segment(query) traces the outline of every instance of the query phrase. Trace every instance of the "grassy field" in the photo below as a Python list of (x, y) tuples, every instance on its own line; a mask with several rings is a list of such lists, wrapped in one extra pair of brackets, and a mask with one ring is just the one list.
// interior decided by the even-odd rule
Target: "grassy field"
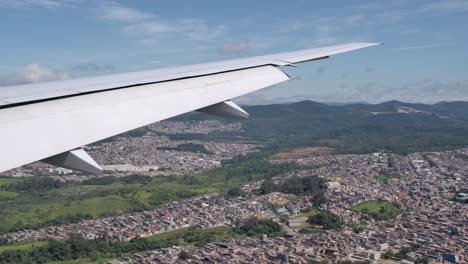
[(0, 191), (0, 201), (4, 200), (8, 200), (13, 199), (17, 197), (18, 197), (19, 193), (15, 192), (7, 191)]
[[(303, 213), (289, 217), (291, 228), (297, 230), (305, 228), (310, 228), (310, 224), (307, 223), (308, 218), (313, 215), (318, 213), (319, 211), (320, 210), (314, 208), (304, 213)], [(316, 232), (320, 232), (320, 230), (316, 230)]]
[(334, 149), (325, 147), (308, 147), (304, 148), (298, 148), (291, 150), (287, 152), (281, 152), (276, 154), (272, 156), (272, 159), (277, 159), (281, 160), (294, 159), (305, 157), (313, 155), (321, 156), (322, 155), (328, 155), (332, 153), (333, 153)]
[(386, 202), (382, 201), (372, 200), (370, 201), (362, 202), (352, 207), (351, 210), (367, 214), (373, 218), (377, 220), (386, 220), (394, 218), (401, 213), (401, 209), (395, 205), (391, 203)]
[(232, 227), (222, 226), (221, 226), (211, 228), (207, 229), (202, 229), (190, 227), (179, 229), (174, 231), (168, 232), (150, 237), (146, 238), (152, 241), (177, 240), (178, 242), (178, 246), (182, 246), (186, 248), (193, 248), (194, 246), (198, 246), (205, 243), (212, 242), (220, 241), (230, 239), (241, 239), (246, 238), (246, 236), (237, 234), (234, 232)]
[(41, 247), (46, 246), (48, 242), (46, 241), (36, 241), (38, 242), (26, 243), (21, 243), (5, 245), (0, 246), (0, 253), (2, 253), (6, 251), (25, 250), (27, 251), (32, 249), (36, 247)]
[(110, 178), (100, 181), (90, 181), (81, 183), (51, 184), (45, 180), (37, 182), (40, 177), (18, 178), (0, 178), (0, 233), (8, 232), (30, 228), (76, 222), (82, 219), (96, 218), (135, 211), (150, 210), (170, 202), (216, 192), (225, 192), (230, 188), (241, 186), (246, 183), (262, 179), (267, 175), (274, 175), (297, 169), (299, 168), (289, 165), (270, 165), (266, 159), (272, 153), (253, 153), (248, 156), (236, 159), (220, 168), (213, 169), (199, 174), (182, 176), (173, 176), (147, 177), (137, 176), (118, 179)]
[(141, 209), (148, 209), (170, 201), (177, 200), (178, 192), (186, 192), (185, 198), (198, 194), (202, 194), (220, 190), (219, 186), (210, 187), (188, 186), (174, 182), (167, 182), (163, 179), (156, 179), (145, 187), (140, 184), (131, 184), (124, 186), (120, 184), (113, 184), (106, 186), (89, 186), (76, 184), (77, 186), (62, 188), (56, 190), (32, 193), (18, 193), (6, 191), (0, 191), (0, 231), (4, 230), (8, 230), (14, 227), (21, 227), (39, 225), (48, 221), (52, 221), (59, 218), (88, 217), (97, 217), (122, 213), (136, 208)]
[(4, 177), (0, 177), (0, 187), (3, 186), (11, 184), (17, 182), (22, 180), (17, 178)]
[(65, 261), (59, 261), (47, 262), (47, 264), (104, 264), (108, 261), (116, 259), (116, 257), (108, 258), (97, 257), (93, 258), (85, 258), (73, 260)]
[[(149, 237), (143, 239), (154, 243), (154, 245), (158, 245), (158, 247), (153, 249), (168, 247), (175, 245), (190, 249), (212, 242), (216, 242), (228, 239), (243, 239), (247, 237), (246, 235), (236, 233), (232, 227), (223, 226), (213, 227), (214, 228), (202, 229), (199, 227), (188, 227)], [(48, 262), (55, 264), (77, 264), (92, 263), (96, 264), (100, 263), (104, 263), (109, 260), (132, 254), (137, 252), (130, 252), (114, 253), (110, 255), (97, 255), (91, 259), (89, 258), (84, 258), (66, 261)], [(47, 251), (48, 241), (40, 241), (42, 242), (28, 243), (22, 243), (0, 246), (0, 254), (6, 251), (20, 250), (24, 252), (37, 252), (43, 250)], [(130, 243), (122, 242), (122, 246)]]
[(144, 183), (133, 183), (129, 184), (118, 182), (106, 185), (87, 185), (79, 183), (73, 183), (62, 187), (49, 190), (41, 190), (29, 192), (14, 192), (10, 190), (5, 190), (5, 186), (20, 181), (25, 181), (29, 179), (5, 178), (0, 179), (0, 216), (0, 232), (5, 232), (28, 228), (33, 228), (48, 224), (57, 224), (63, 222), (74, 222), (79, 219), (86, 218), (94, 218), (139, 210), (151, 209), (172, 201), (215, 192), (224, 191), (231, 187), (235, 187), (247, 182), (247, 178), (236, 177), (226, 180), (222, 168), (207, 173), (191, 176), (155, 177)]

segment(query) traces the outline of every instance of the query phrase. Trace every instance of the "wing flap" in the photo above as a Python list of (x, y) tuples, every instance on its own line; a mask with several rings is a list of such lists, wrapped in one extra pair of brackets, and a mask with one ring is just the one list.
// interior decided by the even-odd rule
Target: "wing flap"
[(288, 76), (278, 69), (272, 66), (263, 66), (255, 68), (223, 73), (184, 80), (157, 83), (134, 87), (130, 89), (123, 89), (85, 95), (3, 109), (0, 113), (0, 130), (1, 148), (0, 171), (5, 171), (32, 162), (56, 155), (145, 125), (222, 102), (238, 96), (288, 80)]

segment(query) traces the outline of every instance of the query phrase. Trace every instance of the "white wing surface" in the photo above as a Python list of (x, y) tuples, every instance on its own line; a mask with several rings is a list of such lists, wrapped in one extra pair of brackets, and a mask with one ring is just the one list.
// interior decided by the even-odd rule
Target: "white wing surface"
[(52, 164), (93, 173), (100, 173), (100, 168), (87, 154), (80, 150), (81, 147), (130, 130), (195, 110), (216, 115), (234, 117), (248, 117), (247, 113), (229, 100), (233, 98), (285, 81), (290, 78), (277, 67), (326, 58), (335, 54), (376, 45), (375, 43), (355, 43), (279, 54), (157, 70), (53, 82), (4, 87), (0, 87), (0, 172), (4, 171), (39, 160)]

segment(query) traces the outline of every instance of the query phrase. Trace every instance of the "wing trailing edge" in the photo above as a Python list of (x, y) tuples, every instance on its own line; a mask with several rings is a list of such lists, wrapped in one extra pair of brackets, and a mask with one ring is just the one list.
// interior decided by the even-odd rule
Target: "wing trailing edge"
[(110, 75), (87, 78), (12, 86), (3, 87), (0, 90), (0, 109), (10, 107), (21, 106), (30, 103), (37, 103), (54, 99), (59, 99), (99, 92), (106, 92), (119, 89), (131, 88), (137, 86), (153, 84), (163, 82), (187, 79), (252, 68), (271, 65), (276, 67), (285, 66), (296, 66), (297, 64), (307, 62), (329, 58), (330, 56), (350, 51), (369, 47), (382, 44), (380, 43), (351, 43), (346, 44), (268, 55), (237, 59), (178, 67)]
[(220, 117), (229, 118), (248, 119), (249, 115), (246, 111), (236, 104), (230, 100), (222, 102), (206, 107), (196, 110), (196, 111), (207, 114)]
[(41, 160), (43, 162), (51, 165), (69, 169), (74, 170), (81, 171), (86, 173), (98, 175), (102, 173), (102, 168), (97, 164), (91, 156), (82, 149), (78, 149), (59, 154), (45, 159)]
[(81, 147), (161, 120), (214, 105), (220, 102), (224, 102), (236, 97), (289, 80), (288, 76), (274, 66), (265, 66), (182, 80), (139, 86), (128, 89), (119, 89), (108, 92), (101, 92), (9, 108), (0, 110), (0, 171), (4, 171)]
[(56, 165), (96, 174), (102, 170), (84, 151), (78, 149), (84, 146), (143, 126), (188, 112), (197, 110), (213, 115), (248, 118), (248, 113), (230, 101), (233, 98), (289, 80), (289, 76), (277, 68), (281, 66), (294, 66), (299, 63), (327, 58), (332, 55), (377, 45), (380, 43), (352, 43), (321, 48), (203, 64), (157, 70), (44, 83), (4, 87), (0, 88), (0, 172), (40, 160)]

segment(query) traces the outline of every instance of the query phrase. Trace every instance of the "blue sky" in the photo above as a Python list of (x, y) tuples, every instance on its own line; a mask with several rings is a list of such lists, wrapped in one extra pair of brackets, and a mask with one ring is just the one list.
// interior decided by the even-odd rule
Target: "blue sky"
[(340, 102), (365, 101), (374, 103), (392, 100), (431, 103), (440, 101), (468, 100), (468, 0), (421, 1), (384, 0), (380, 1), (244, 0), (229, 1), (209, 0), (149, 0), (127, 1), (59, 0), (0, 0), (0, 22), (1, 42), (0, 86), (115, 73), (181, 65), (353, 42), (385, 42), (386, 45), (336, 56), (328, 60), (300, 65), (297, 69), (286, 69), (295, 78), (291, 81), (241, 98), (237, 102), (250, 104), (295, 101), (306, 99), (324, 102)]

